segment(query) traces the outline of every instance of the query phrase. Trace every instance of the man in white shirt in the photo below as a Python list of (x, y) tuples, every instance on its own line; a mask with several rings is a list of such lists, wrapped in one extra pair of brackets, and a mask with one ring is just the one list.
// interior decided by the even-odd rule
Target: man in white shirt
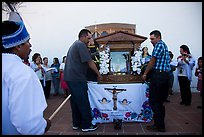
[(30, 37), (27, 31), (23, 22), (3, 21), (2, 24), (2, 85), (2, 135), (17, 135), (21, 134), (24, 135), (41, 135), (45, 133), (49, 129), (51, 125), (51, 121), (43, 118), (43, 112), (47, 106), (44, 94), (43, 89), (39, 80), (34, 71), (28, 66), (21, 61), (29, 57), (31, 44), (29, 43)]

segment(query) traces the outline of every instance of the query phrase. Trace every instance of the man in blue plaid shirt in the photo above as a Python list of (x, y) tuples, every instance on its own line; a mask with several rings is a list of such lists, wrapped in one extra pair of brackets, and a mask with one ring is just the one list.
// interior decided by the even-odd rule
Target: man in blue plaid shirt
[(150, 40), (154, 47), (152, 54), (152, 57), (148, 64), (146, 69), (143, 75), (142, 74), (142, 78), (145, 82), (148, 73), (151, 71), (150, 83), (149, 98), (149, 102), (153, 112), (153, 116), (154, 124), (150, 126), (146, 126), (148, 130), (156, 131), (165, 131), (165, 125), (164, 121), (165, 115), (165, 107), (163, 104), (166, 99), (168, 95), (168, 86), (169, 76), (168, 71), (170, 71), (170, 58), (167, 45), (161, 40), (161, 35), (160, 31), (156, 30), (155, 30), (150, 33)]

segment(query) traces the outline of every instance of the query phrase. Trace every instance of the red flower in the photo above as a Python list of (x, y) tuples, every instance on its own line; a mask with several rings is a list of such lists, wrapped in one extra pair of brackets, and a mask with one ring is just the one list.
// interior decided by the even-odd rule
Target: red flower
[(104, 113), (102, 113), (102, 117), (107, 118), (108, 116), (108, 114)]
[(130, 117), (131, 116), (131, 112), (127, 112), (125, 115), (126, 117)]

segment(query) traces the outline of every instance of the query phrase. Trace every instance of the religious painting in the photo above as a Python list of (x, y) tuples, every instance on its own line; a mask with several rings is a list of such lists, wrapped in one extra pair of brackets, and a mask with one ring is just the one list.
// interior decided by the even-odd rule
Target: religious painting
[(125, 74), (130, 73), (130, 52), (128, 51), (120, 52), (120, 51), (118, 52), (110, 52), (110, 71), (114, 74)]

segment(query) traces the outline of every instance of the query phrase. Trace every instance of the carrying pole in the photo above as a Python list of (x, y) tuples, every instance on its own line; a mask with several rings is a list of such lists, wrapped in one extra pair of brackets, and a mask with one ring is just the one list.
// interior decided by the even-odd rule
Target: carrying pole
[(52, 119), (58, 112), (67, 101), (68, 101), (71, 96), (71, 93), (61, 104), (55, 111), (49, 118), (49, 120), (53, 120)]

